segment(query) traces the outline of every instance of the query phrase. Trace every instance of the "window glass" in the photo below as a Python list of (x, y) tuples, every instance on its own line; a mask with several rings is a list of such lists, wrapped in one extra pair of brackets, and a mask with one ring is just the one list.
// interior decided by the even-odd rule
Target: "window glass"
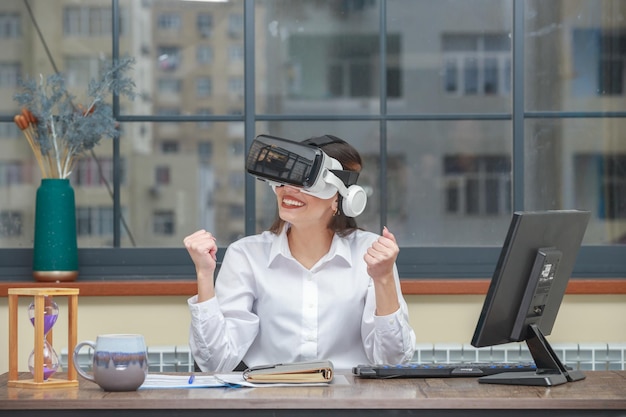
[[(263, 0), (256, 2), (256, 83), (263, 86), (261, 94), (257, 94), (257, 108), (262, 112), (274, 114), (373, 114), (379, 112), (380, 75), (379, 22), (379, 1), (341, 2), (326, 0), (312, 2), (304, 0)], [(394, 39), (398, 36), (393, 32), (388, 48), (396, 55), (401, 44)]]
[[(242, 136), (229, 135), (228, 123), (213, 122), (209, 130), (220, 140), (207, 141), (206, 135), (198, 135), (197, 123), (190, 122), (173, 123), (125, 123), (121, 141), (121, 153), (133, 160), (128, 165), (127, 181), (121, 186), (120, 193), (123, 207), (127, 207), (128, 211), (124, 226), (126, 235), (121, 242), (122, 246), (159, 247), (180, 247), (184, 237), (200, 228), (211, 230), (223, 245), (230, 243), (231, 236), (244, 236), (244, 216), (232, 216), (234, 212), (242, 213), (245, 205), (244, 162), (245, 155)], [(171, 137), (179, 137), (185, 140), (173, 141)], [(169, 133), (168, 124), (175, 130)]]
[(527, 121), (525, 151), (528, 156), (524, 165), (525, 177), (525, 204), (529, 209), (578, 208), (590, 210), (592, 214), (585, 237), (585, 244), (613, 244), (626, 242), (626, 153), (626, 149), (616, 150), (613, 145), (622, 141), (620, 132), (624, 125), (623, 120), (617, 119), (604, 120), (586, 119), (548, 119)]
[(525, 77), (526, 109), (532, 111), (624, 111), (626, 107), (624, 78), (626, 74), (626, 27), (621, 20), (626, 12), (626, 1), (597, 2), (593, 0), (557, 1), (546, 2), (538, 0), (527, 1), (525, 49)]
[[(132, 35), (119, 37), (121, 53), (133, 55), (137, 60), (136, 68), (137, 74), (135, 81), (142, 98), (123, 108), (123, 115), (163, 115), (162, 108), (175, 104), (179, 116), (225, 115), (233, 105), (243, 106), (244, 31), (243, 26), (243, 0), (232, 0), (225, 2), (174, 1), (158, 0), (142, 3), (132, 0), (120, 0), (120, 7), (127, 11), (134, 23)], [(210, 113), (206, 112), (207, 107), (211, 109)]]
[[(389, 91), (388, 111), (393, 114), (446, 113), (505, 113), (511, 111), (512, 9), (514, 2), (497, 0), (465, 0), (461, 1), (396, 0), (387, 2), (387, 30), (389, 34), (387, 52), (388, 87)], [(390, 88), (397, 84), (401, 87), (397, 92)]]
[(387, 163), (389, 171), (386, 177), (389, 194), (387, 201), (389, 213), (388, 227), (393, 230), (402, 246), (468, 246), (499, 245), (506, 231), (512, 211), (512, 143), (510, 121), (498, 121), (462, 120), (453, 122), (393, 122), (389, 124), (389, 138), (387, 148)]
[[(183, 253), (182, 238), (201, 227), (213, 231), (221, 248), (242, 236), (267, 229), (276, 214), (275, 197), (270, 188), (244, 173), (246, 150), (255, 135), (264, 133), (296, 139), (329, 133), (345, 138), (361, 152), (365, 166), (358, 183), (368, 192), (368, 205), (357, 221), (362, 228), (378, 232), (385, 224), (396, 234), (410, 271), (420, 271), (416, 255), (425, 247), (433, 247), (438, 256), (474, 254), (474, 248), (499, 247), (514, 209), (588, 208), (594, 215), (584, 242), (588, 245), (611, 245), (611, 251), (626, 241), (626, 168), (625, 117), (626, 2), (622, 0), (440, 0), (231, 0), (227, 2), (105, 0), (30, 0), (34, 22), (22, 0), (3, 0), (0, 5), (0, 98), (0, 145), (0, 248), (30, 248), (32, 244), (35, 194), (41, 178), (37, 160), (12, 118), (21, 111), (12, 99), (20, 78), (63, 72), (76, 105), (86, 105), (88, 85), (115, 51), (137, 59), (132, 75), (138, 95), (133, 101), (123, 98), (114, 106), (121, 134), (118, 142), (105, 140), (77, 162), (70, 177), (76, 194), (79, 248), (165, 247)], [(521, 105), (513, 109), (515, 88), (523, 88)], [(523, 18), (523, 26), (513, 34), (513, 17)], [(243, 9), (253, 19), (254, 26), (247, 27)], [(512, 61), (516, 44), (523, 59)], [(119, 22), (113, 18), (111, 5), (120, 11)], [(0, 267), (7, 251), (0, 251)]]

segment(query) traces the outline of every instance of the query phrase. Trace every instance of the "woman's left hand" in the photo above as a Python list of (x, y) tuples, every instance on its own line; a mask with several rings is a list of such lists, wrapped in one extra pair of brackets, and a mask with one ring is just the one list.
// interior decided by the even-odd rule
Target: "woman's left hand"
[(381, 235), (371, 246), (364, 255), (364, 259), (367, 265), (367, 269), (368, 275), (381, 284), (385, 284), (389, 281), (393, 282), (393, 267), (399, 253), (399, 248), (396, 242), (395, 237), (385, 226)]

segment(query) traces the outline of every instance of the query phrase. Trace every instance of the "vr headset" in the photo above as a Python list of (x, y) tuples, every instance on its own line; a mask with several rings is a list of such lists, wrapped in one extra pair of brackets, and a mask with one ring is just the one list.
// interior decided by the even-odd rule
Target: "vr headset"
[(339, 161), (330, 157), (321, 150), (319, 144), (293, 141), (286, 139), (265, 135), (259, 135), (254, 140), (249, 151), (246, 163), (246, 171), (258, 179), (269, 183), (274, 190), (277, 186), (288, 185), (300, 188), (302, 192), (324, 199), (330, 198), (338, 191), (343, 198), (341, 209), (346, 216), (355, 217), (362, 213), (366, 205), (367, 197), (362, 187), (355, 185), (358, 177), (358, 172), (344, 170)]

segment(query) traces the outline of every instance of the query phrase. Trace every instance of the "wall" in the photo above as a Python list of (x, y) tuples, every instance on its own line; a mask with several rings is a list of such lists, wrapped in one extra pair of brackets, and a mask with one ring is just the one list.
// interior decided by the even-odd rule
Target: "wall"
[[(78, 340), (94, 340), (98, 334), (111, 333), (142, 333), (148, 346), (187, 345), (189, 317), (185, 297), (79, 297)], [(626, 342), (626, 295), (566, 295), (552, 335), (547, 338), (551, 343), (570, 342), (582, 343), (589, 342)], [(410, 309), (411, 323), (416, 333), (418, 343), (469, 343), (484, 297), (479, 295), (471, 296), (413, 296), (406, 296)], [(31, 300), (27, 297), (19, 297), (18, 366), (20, 371), (27, 371), (27, 361), (33, 345), (33, 333), (26, 310)], [(2, 297), (0, 303), (0, 374), (8, 371), (8, 310), (7, 297)], [(61, 312), (55, 328), (53, 345), (58, 353), (67, 348), (67, 305), (65, 297), (56, 297)]]

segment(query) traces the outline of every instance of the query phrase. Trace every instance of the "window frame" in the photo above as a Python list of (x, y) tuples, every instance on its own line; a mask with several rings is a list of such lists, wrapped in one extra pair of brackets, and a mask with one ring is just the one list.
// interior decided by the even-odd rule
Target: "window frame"
[[(400, 120), (458, 120), (469, 119), (492, 120), (509, 120), (513, 128), (512, 206), (514, 211), (523, 210), (524, 170), (523, 166), (524, 142), (524, 122), (533, 118), (583, 118), (626, 117), (626, 112), (525, 112), (524, 107), (524, 24), (525, 0), (513, 0), (512, 86), (513, 108), (510, 113), (472, 114), (424, 114), (392, 115), (384, 113), (368, 116), (359, 115), (358, 119), (379, 122), (381, 167), (379, 180), (380, 222), (385, 225), (388, 214), (386, 176), (388, 172), (386, 162), (387, 122)], [(79, 248), (80, 281), (135, 280), (139, 277), (144, 280), (194, 279), (195, 271), (187, 252), (182, 246), (178, 248), (154, 248), (148, 247), (120, 248), (121, 222), (114, 223), (113, 248)], [(396, 263), (402, 279), (465, 279), (488, 278), (492, 275), (501, 247), (402, 247)], [(245, 148), (248, 149), (255, 135), (255, 124), (260, 121), (276, 121), (276, 115), (256, 114), (254, 95), (255, 88), (254, 63), (255, 0), (244, 0), (243, 28), (244, 46), (244, 112), (240, 115), (201, 115), (193, 116), (163, 115), (145, 116), (120, 114), (119, 99), (114, 99), (114, 114), (121, 123), (134, 122), (170, 123), (178, 119), (197, 122), (228, 121), (243, 122), (245, 131)], [(573, 277), (626, 279), (626, 245), (595, 245), (581, 248)], [(25, 248), (0, 249), (0, 281), (32, 281), (32, 249)], [(255, 180), (249, 176), (245, 178), (245, 234), (253, 234), (255, 230)], [(382, 0), (378, 2), (379, 12), (380, 68), (387, 68), (386, 46), (386, 2)], [(121, 24), (119, 0), (112, 0), (113, 26), (112, 44), (114, 57), (119, 57), (119, 36)], [(279, 116), (283, 121), (306, 120), (353, 120), (354, 116), (289, 114)], [(115, 170), (113, 184), (113, 214), (115, 219), (121, 219), (122, 208), (119, 194), (121, 174)], [(386, 71), (382, 71), (379, 78), (381, 110), (386, 108), (385, 98), (387, 91)], [(114, 165), (121, 164), (119, 141), (114, 141), (113, 152)], [(220, 247), (217, 254), (219, 264), (223, 259), (225, 248)], [(8, 116), (1, 121), (10, 122)]]

